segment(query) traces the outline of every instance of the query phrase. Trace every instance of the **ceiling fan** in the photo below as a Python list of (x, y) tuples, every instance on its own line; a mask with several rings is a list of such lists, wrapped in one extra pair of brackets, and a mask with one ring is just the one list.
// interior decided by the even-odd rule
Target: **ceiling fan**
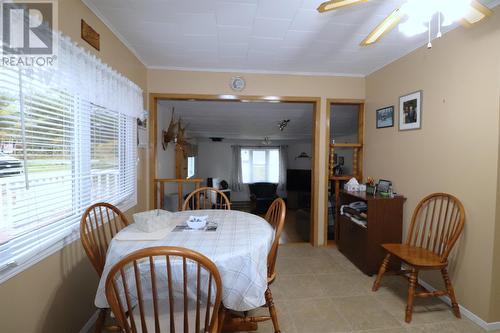
[[(458, 21), (465, 26), (469, 26), (480, 21), (486, 17), (491, 15), (492, 11), (487, 7), (475, 0), (406, 0), (402, 5), (391, 13), (362, 41), (360, 45), (365, 46), (373, 44), (379, 40), (388, 32), (401, 22), (403, 18), (407, 19), (399, 25), (399, 30), (406, 35), (411, 36), (425, 32), (429, 32), (429, 43), (428, 47), (431, 47), (430, 41), (431, 23), (437, 13), (438, 27), (437, 37), (441, 37), (441, 26), (446, 26)], [(370, 1), (369, 0), (331, 0), (322, 3), (317, 9), (320, 13), (336, 10)]]

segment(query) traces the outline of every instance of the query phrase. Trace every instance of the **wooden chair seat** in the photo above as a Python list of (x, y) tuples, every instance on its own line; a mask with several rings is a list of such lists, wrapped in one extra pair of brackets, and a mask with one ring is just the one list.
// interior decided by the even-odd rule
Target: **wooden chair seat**
[(430, 268), (437, 268), (446, 266), (447, 262), (442, 262), (440, 256), (426, 249), (419, 247), (412, 246), (405, 244), (383, 244), (382, 246), (385, 250), (407, 263), (413, 266), (417, 267), (421, 269)]

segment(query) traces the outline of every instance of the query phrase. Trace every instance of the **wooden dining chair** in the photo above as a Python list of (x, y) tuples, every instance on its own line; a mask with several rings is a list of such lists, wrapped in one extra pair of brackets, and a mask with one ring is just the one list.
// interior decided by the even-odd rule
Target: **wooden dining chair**
[[(383, 244), (382, 247), (388, 252), (382, 263), (372, 289), (374, 292), (379, 289), (382, 277), (388, 268), (391, 258), (397, 258), (410, 267), (410, 270), (403, 270), (397, 273), (408, 274), (409, 284), (405, 320), (408, 324), (411, 320), (413, 308), (414, 297), (444, 296), (446, 295), (450, 297), (453, 311), (456, 317), (460, 318), (460, 311), (452, 284), (448, 274), (448, 257), (463, 230), (465, 222), (465, 213), (463, 205), (455, 196), (444, 193), (435, 193), (426, 197), (417, 205), (412, 218), (405, 244)], [(420, 270), (440, 270), (444, 281), (446, 290), (441, 290), (430, 292), (418, 283), (418, 274)], [(417, 285), (425, 291), (416, 292)]]
[(202, 187), (190, 193), (183, 203), (182, 211), (191, 210), (218, 209), (230, 210), (231, 206), (230, 202), (227, 196), (221, 191), (215, 188), (209, 187)]
[(274, 281), (276, 277), (276, 273), (275, 269), (280, 237), (283, 230), (286, 216), (286, 205), (283, 199), (278, 198), (273, 201), (265, 216), (266, 221), (274, 228), (274, 238), (267, 259), (267, 280), (268, 286), (265, 293), (266, 305), (269, 311), (270, 316), (246, 317), (244, 321), (251, 322), (260, 322), (268, 320), (272, 320), (275, 333), (280, 333), (281, 331), (279, 326), (277, 314), (270, 286)]
[(173, 333), (177, 332), (216, 333), (220, 332), (221, 327), (218, 322), (223, 313), (221, 303), (222, 284), (220, 275), (214, 263), (204, 255), (188, 249), (177, 247), (152, 247), (139, 250), (128, 255), (113, 266), (108, 275), (105, 286), (106, 297), (117, 320), (126, 333), (169, 332)]
[[(108, 203), (101, 202), (92, 205), (86, 209), (82, 216), (80, 223), (80, 238), (84, 249), (99, 277), (101, 277), (104, 267), (106, 259), (106, 255), (110, 241), (120, 230), (129, 224), (128, 220), (118, 208)], [(95, 325), (95, 333), (102, 332), (108, 311), (107, 309), (101, 309)], [(111, 325), (104, 328), (110, 331), (121, 331), (119, 327)]]

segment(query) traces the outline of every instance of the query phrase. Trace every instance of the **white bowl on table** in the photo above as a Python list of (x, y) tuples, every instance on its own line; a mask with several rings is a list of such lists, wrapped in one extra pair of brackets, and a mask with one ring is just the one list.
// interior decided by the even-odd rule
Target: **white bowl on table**
[(193, 229), (198, 230), (202, 229), (206, 227), (207, 223), (208, 216), (190, 216), (188, 220), (186, 222), (189, 228)]

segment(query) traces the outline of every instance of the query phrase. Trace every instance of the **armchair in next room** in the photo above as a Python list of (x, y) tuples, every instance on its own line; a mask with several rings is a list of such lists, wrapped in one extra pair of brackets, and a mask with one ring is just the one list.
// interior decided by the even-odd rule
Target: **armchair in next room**
[(277, 190), (278, 184), (274, 183), (264, 182), (260, 182), (256, 183), (248, 184), (250, 192), (250, 198), (252, 202), (252, 212), (259, 214), (265, 213), (274, 200), (278, 197)]

